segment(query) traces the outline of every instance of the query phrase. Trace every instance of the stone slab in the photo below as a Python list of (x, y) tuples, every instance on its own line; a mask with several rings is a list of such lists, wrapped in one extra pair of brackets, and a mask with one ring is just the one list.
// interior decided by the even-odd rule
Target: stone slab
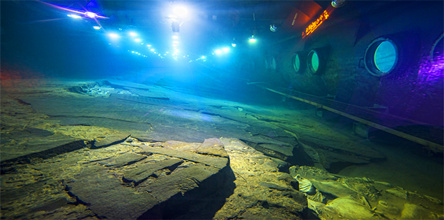
[[(84, 204), (100, 218), (116, 219), (177, 218), (182, 215), (190, 217), (197, 213), (187, 210), (191, 207), (210, 208), (211, 211), (202, 211), (201, 218), (210, 218), (220, 206), (226, 197), (217, 196), (220, 190), (230, 190), (231, 184), (225, 185), (233, 180), (229, 174), (228, 158), (207, 154), (205, 155), (190, 151), (201, 144), (196, 143), (188, 144), (196, 147), (187, 148), (184, 142), (171, 141), (167, 143), (154, 143), (155, 147), (148, 147), (146, 143), (138, 143), (146, 148), (134, 150), (141, 154), (134, 153), (130, 151), (107, 160), (95, 161), (81, 171), (81, 175), (77, 175), (74, 180), (67, 183), (69, 194), (76, 198), (80, 204)], [(203, 145), (209, 148), (216, 144), (214, 152), (224, 155), (220, 150), (225, 150), (218, 139), (214, 139)], [(139, 141), (132, 139), (119, 146), (129, 146)], [(95, 152), (102, 152), (119, 145), (115, 145), (109, 148), (103, 148), (90, 151)], [(148, 156), (139, 155), (146, 152), (153, 153)], [(158, 154), (165, 155), (174, 159), (166, 159)]]
[(160, 161), (155, 162), (157, 163), (152, 163), (142, 164), (135, 168), (124, 173), (122, 180), (126, 182), (132, 182), (136, 185), (147, 179), (154, 174), (154, 172), (159, 170), (168, 168), (173, 166), (177, 166), (184, 162), (183, 161), (178, 159), (166, 159), (168, 160)]
[(202, 163), (206, 165), (215, 167), (221, 169), (226, 166), (227, 166), (228, 162), (228, 158), (218, 157), (214, 157), (196, 154), (196, 153), (180, 151), (170, 149), (155, 147), (151, 147), (143, 145), (136, 145), (139, 147), (144, 151), (146, 152), (165, 155), (182, 159), (198, 163)]
[(228, 155), (224, 148), (224, 146), (222, 142), (217, 138), (211, 138), (209, 139), (205, 139), (204, 143), (201, 144), (196, 150), (197, 153), (202, 154), (219, 156), (221, 157), (228, 158)]
[(143, 155), (128, 152), (121, 155), (111, 158), (107, 160), (101, 161), (98, 163), (103, 165), (106, 167), (122, 167), (128, 165), (130, 165), (139, 161), (146, 159), (147, 157)]
[(68, 183), (69, 193), (77, 198), (82, 203), (88, 205), (92, 211), (102, 218), (121, 219), (135, 219), (158, 203), (158, 201), (147, 193), (135, 193), (133, 188), (122, 186), (121, 181), (108, 173), (106, 168), (88, 176), (84, 176), (80, 179), (74, 182)]
[(115, 134), (107, 136), (104, 138), (97, 141), (94, 141), (93, 146), (90, 148), (95, 149), (96, 149), (110, 146), (124, 141), (131, 135), (127, 133), (121, 133), (119, 134)]

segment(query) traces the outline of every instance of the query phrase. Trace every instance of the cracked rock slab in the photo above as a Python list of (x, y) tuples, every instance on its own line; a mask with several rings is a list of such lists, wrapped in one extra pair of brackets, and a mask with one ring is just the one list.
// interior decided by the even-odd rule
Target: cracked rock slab
[[(130, 138), (124, 144), (134, 150), (108, 159), (87, 163), (91, 166), (83, 168), (82, 175), (76, 176), (74, 180), (67, 183), (68, 194), (76, 199), (78, 203), (88, 206), (99, 218), (117, 219), (162, 218), (194, 217), (205, 218), (211, 218), (230, 192), (233, 180), (230, 171), (227, 154), (222, 143), (215, 138), (202, 143), (190, 143), (174, 141), (151, 143), (144, 143)], [(108, 148), (104, 148), (91, 151), (101, 151), (105, 152)], [(193, 208), (201, 211), (199, 213), (193, 212)], [(200, 210), (208, 210), (204, 212)]]

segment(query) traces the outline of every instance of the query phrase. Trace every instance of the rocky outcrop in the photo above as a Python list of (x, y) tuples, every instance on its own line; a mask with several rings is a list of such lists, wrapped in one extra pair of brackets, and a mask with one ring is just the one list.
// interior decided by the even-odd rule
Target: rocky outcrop
[(279, 172), (279, 164), (272, 158), (267, 156), (241, 141), (233, 138), (221, 138), (227, 152), (230, 157), (230, 165), (236, 177), (234, 193), (229, 197), (224, 205), (215, 215), (213, 219), (300, 219), (304, 218), (304, 211), (307, 206), (306, 196), (302, 193), (294, 189), (292, 184), (294, 181), (288, 173)]
[(162, 143), (147, 143), (139, 142), (135, 139), (130, 139), (124, 143), (138, 148), (136, 152), (127, 152), (118, 156), (96, 162), (90, 165), (83, 173), (88, 174), (79, 176), (67, 183), (68, 192), (77, 199), (80, 203), (88, 205), (92, 211), (100, 218), (119, 219), (158, 218), (181, 218), (186, 217), (211, 218), (214, 213), (232, 188), (232, 177), (227, 154), (222, 143), (217, 139), (207, 139), (203, 144), (173, 141)]
[(315, 212), (320, 219), (402, 219), (440, 219), (444, 217), (443, 204), (440, 200), (427, 196), (405, 190), (399, 187), (394, 186), (389, 183), (376, 181), (366, 178), (355, 178), (336, 175), (327, 172), (318, 168), (303, 166), (292, 166), (290, 169), (291, 176), (301, 178), (310, 181), (316, 190), (316, 194), (311, 195), (307, 195), (308, 208)]
[(14, 171), (2, 175), (2, 218), (31, 218), (40, 219), (44, 218), (63, 219), (101, 218), (114, 219), (173, 219), (177, 218), (196, 219), (211, 219), (223, 205), (226, 198), (232, 194), (235, 186), (233, 182), (235, 177), (229, 165), (229, 158), (222, 142), (216, 138), (207, 139), (202, 143), (191, 143), (175, 141), (159, 142), (141, 142), (131, 137), (118, 144), (111, 144), (120, 141), (123, 136), (112, 136), (109, 141), (102, 137), (100, 143), (112, 143), (100, 148), (83, 148), (39, 159), (27, 164), (11, 164)]

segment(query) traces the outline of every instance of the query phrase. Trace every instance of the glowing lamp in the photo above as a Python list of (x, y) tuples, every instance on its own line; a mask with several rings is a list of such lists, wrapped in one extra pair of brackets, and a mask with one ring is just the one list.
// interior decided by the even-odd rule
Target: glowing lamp
[(88, 11), (84, 13), (85, 15), (86, 16), (90, 18), (94, 18), (93, 19), (97, 17), (97, 14), (96, 14), (92, 12), (88, 12)]
[(256, 43), (257, 40), (256, 39), (254, 36), (254, 35), (249, 38), (249, 43)]
[(130, 31), (132, 32), (127, 33), (132, 37), (136, 37), (137, 35), (137, 33)]
[(78, 15), (74, 14), (69, 14), (66, 16), (76, 19), (81, 19), (82, 17)]
[(113, 39), (117, 39), (121, 37), (116, 33), (108, 33), (108, 36)]
[(172, 17), (179, 17), (184, 18), (188, 16), (188, 9), (186, 7), (182, 6), (175, 6), (173, 9), (174, 16)]
[(223, 51), (221, 49), (217, 49), (213, 52), (217, 55), (221, 55)]
[(229, 47), (226, 47), (222, 48), (222, 50), (224, 53), (228, 53), (230, 50), (230, 48)]
[(92, 27), (96, 30), (100, 30), (102, 28), (99, 26), (94, 26)]
[(150, 51), (154, 52), (156, 50), (154, 49), (150, 49)]
[(232, 47), (236, 47), (237, 45), (234, 43), (231, 44)]
[(139, 38), (134, 39), (135, 42), (141, 42), (141, 39)]

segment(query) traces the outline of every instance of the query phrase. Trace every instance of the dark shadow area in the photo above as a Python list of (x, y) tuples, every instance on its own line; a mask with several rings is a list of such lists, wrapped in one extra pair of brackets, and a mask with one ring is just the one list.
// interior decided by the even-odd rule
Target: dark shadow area
[(215, 175), (200, 183), (196, 183), (200, 186), (182, 195), (178, 194), (164, 202), (154, 207), (139, 217), (138, 220), (145, 219), (212, 219), (218, 210), (225, 204), (226, 198), (233, 194), (235, 188), (234, 179), (235, 181), (235, 176), (230, 166), (229, 165)]
[[(419, 156), (425, 157), (434, 160), (439, 161), (442, 165), (443, 159), (443, 152), (435, 152), (431, 150), (426, 146), (421, 145), (388, 133), (380, 130), (371, 130), (368, 135), (370, 140), (375, 143), (383, 145), (390, 145), (393, 149), (399, 148), (399, 150), (411, 152)], [(432, 140), (436, 142), (434, 143), (442, 144), (443, 128), (439, 127), (425, 126), (417, 125), (415, 126), (407, 126), (398, 128), (396, 129), (406, 133), (411, 132), (415, 132), (416, 136), (424, 138), (426, 140)]]
[(302, 218), (304, 219), (311, 220), (320, 220), (320, 219), (314, 211), (310, 209), (306, 208), (305, 208), (302, 214)]

